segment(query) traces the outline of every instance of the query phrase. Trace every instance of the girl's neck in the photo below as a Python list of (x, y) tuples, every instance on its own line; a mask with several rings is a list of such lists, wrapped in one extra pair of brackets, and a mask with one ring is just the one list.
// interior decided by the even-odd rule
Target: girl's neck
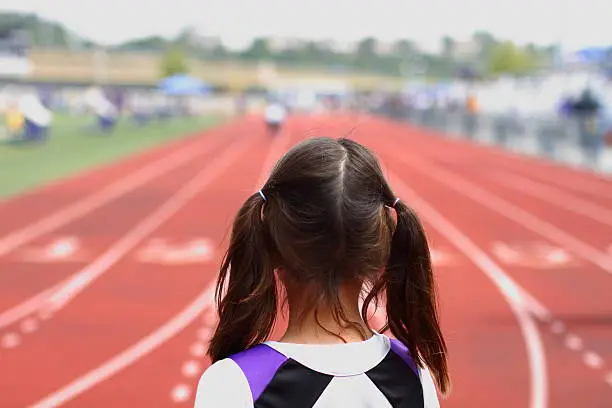
[(361, 291), (361, 285), (348, 285), (339, 289), (339, 295), (340, 305), (347, 320), (346, 322), (338, 322), (330, 308), (320, 304), (316, 310), (311, 310), (306, 313), (300, 313), (304, 308), (304, 291), (300, 291), (302, 296), (297, 296), (298, 291), (293, 292), (287, 288), (287, 298), (289, 307), (288, 326), (280, 341), (289, 343), (310, 344), (327, 344), (357, 342), (369, 339), (373, 334), (362, 319), (359, 308), (359, 295)]

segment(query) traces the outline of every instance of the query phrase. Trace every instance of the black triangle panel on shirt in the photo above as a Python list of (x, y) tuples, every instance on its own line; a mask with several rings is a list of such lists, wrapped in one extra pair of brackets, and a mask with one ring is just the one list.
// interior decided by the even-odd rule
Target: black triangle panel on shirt
[(393, 408), (424, 408), (424, 399), (422, 386), (419, 378), (406, 362), (394, 352), (390, 350), (382, 361), (375, 367), (365, 373), (387, 399)]
[(321, 395), (332, 380), (333, 376), (320, 373), (306, 367), (292, 359), (288, 359), (281, 366), (263, 392), (254, 403), (254, 408), (312, 408)]

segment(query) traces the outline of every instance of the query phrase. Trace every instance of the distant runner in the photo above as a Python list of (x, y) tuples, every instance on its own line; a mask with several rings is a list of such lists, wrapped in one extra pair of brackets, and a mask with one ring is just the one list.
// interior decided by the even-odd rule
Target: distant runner
[(271, 102), (267, 107), (265, 111), (265, 119), (268, 129), (269, 133), (274, 137), (280, 131), (286, 117), (286, 109), (281, 103), (277, 102)]

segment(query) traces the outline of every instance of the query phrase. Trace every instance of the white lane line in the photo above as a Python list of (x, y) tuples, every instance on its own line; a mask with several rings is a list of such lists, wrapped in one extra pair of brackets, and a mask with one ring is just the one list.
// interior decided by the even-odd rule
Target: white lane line
[(9, 349), (17, 347), (21, 342), (21, 336), (17, 333), (12, 332), (8, 333), (3, 336), (1, 341), (2, 347)]
[(517, 320), (526, 346), (530, 376), (530, 391), (529, 408), (546, 408), (548, 404), (548, 378), (544, 346), (536, 324), (531, 314), (539, 316), (544, 320), (550, 320), (550, 312), (506, 274), (500, 266), (462, 232), (449, 221), (428, 202), (409, 187), (397, 175), (389, 173), (390, 178), (401, 196), (409, 197), (408, 202), (414, 205), (420, 215), (434, 228), (452, 243), (483, 271), (498, 289), (510, 307)]
[[(435, 179), (442, 184), (456, 190), (460, 195), (464, 195), (486, 206), (491, 208), (522, 226), (522, 223), (510, 215), (514, 210), (518, 211), (518, 218), (530, 219), (530, 217), (540, 223), (541, 231), (537, 228), (529, 228), (540, 235), (560, 233), (559, 241), (563, 241), (570, 237), (570, 244), (575, 243), (579, 248), (574, 248), (576, 253), (580, 253), (580, 249), (589, 248), (593, 251), (598, 251), (575, 239), (564, 232), (556, 229), (554, 225), (545, 222), (525, 211), (507, 202), (492, 195), (478, 186), (450, 173), (430, 164), (417, 165), (411, 164), (402, 156), (397, 156), (396, 152), (391, 152), (404, 162)], [(539, 319), (545, 322), (550, 322), (550, 329), (554, 334), (559, 335), (566, 333), (566, 327), (564, 323), (557, 319), (538, 301), (521, 287), (521, 295), (525, 298), (529, 310)], [(603, 360), (596, 352), (585, 350), (582, 357), (584, 363), (591, 368), (598, 368), (604, 365)], [(609, 260), (599, 258), (599, 265), (604, 264)], [(570, 345), (576, 347), (576, 341), (571, 340)], [(493, 200), (487, 202), (488, 196), (492, 196)], [(584, 258), (588, 260), (588, 256), (583, 254)], [(583, 346), (576, 351), (584, 350)], [(423, 161), (415, 159), (419, 164)], [(507, 203), (508, 207), (504, 207)]]
[(185, 309), (172, 319), (155, 331), (121, 353), (94, 369), (29, 407), (34, 408), (47, 408), (59, 406), (85, 391), (145, 356), (177, 334), (191, 323), (201, 313), (203, 309), (210, 306), (214, 296), (214, 284), (202, 293)]
[(604, 366), (604, 362), (601, 356), (598, 354), (594, 352), (590, 351), (586, 351), (583, 355), (583, 360), (586, 365), (591, 368), (595, 369), (599, 369), (603, 367)]
[(192, 378), (197, 376), (202, 372), (202, 368), (200, 363), (197, 361), (193, 360), (189, 360), (184, 363), (181, 369), (182, 374), (186, 377), (188, 378)]
[(176, 403), (182, 403), (187, 401), (191, 396), (191, 391), (190, 387), (184, 384), (179, 384), (172, 389), (171, 396), (172, 400)]
[[(210, 308), (203, 312), (202, 321), (203, 319), (203, 326), (198, 331), (196, 335), (199, 341), (190, 347), (190, 354), (195, 357), (200, 358), (204, 357), (207, 349), (204, 343), (208, 344), (208, 342), (212, 333), (210, 329), (216, 324), (216, 317), (214, 313), (215, 309), (213, 304)], [(261, 173), (254, 190), (264, 185), (266, 180), (269, 177), (268, 172), (272, 169), (274, 158), (276, 154), (273, 155), (271, 151), (266, 158), (263, 168), (268, 170)], [(191, 386), (183, 386), (190, 392), (191, 392)], [(171, 394), (175, 402), (174, 391)]]
[(558, 244), (597, 266), (608, 273), (612, 274), (612, 257), (605, 253), (593, 247), (554, 225), (541, 219), (516, 205), (493, 194), (460, 176), (414, 157), (409, 160), (396, 152), (390, 151), (391, 155), (407, 165), (428, 177), (451, 189), (456, 191), (461, 195), (472, 200), (478, 204), (495, 212), (515, 223), (549, 240)]
[(565, 339), (565, 346), (569, 349), (573, 351), (578, 351), (583, 349), (583, 341), (577, 336), (572, 334), (568, 334)]
[[(121, 353), (63, 387), (55, 391), (36, 403), (32, 404), (29, 408), (55, 408), (69, 401), (147, 355), (183, 330), (196, 319), (205, 309), (214, 307), (214, 298), (216, 285), (214, 281), (210, 286), (203, 291), (198, 297), (181, 312), (155, 331)], [(290, 140), (288, 132), (284, 132), (282, 136), (277, 137), (265, 160), (261, 178), (258, 182), (258, 187), (261, 183), (261, 179), (265, 180), (274, 163), (286, 148)], [(189, 387), (186, 392), (190, 392)]]
[[(537, 158), (528, 157), (505, 150), (494, 149), (488, 151), (489, 154), (494, 153), (499, 159), (494, 162), (500, 165), (510, 172), (517, 172), (517, 168), (525, 169), (528, 165), (532, 171), (528, 174), (525, 174), (525, 176), (538, 178), (540, 182), (570, 190), (583, 192), (591, 195), (612, 198), (612, 179), (607, 175), (598, 174), (585, 169), (569, 168), (565, 165), (561, 165), (558, 163), (547, 162)], [(464, 141), (456, 141), (455, 145), (465, 145)], [(447, 144), (443, 147), (455, 148)], [(483, 153), (474, 151), (472, 153)]]
[[(61, 282), (45, 290), (23, 302), (15, 306), (14, 306), (0, 314), (0, 329), (5, 327), (27, 316), (38, 309), (41, 304), (51, 296), (56, 290), (60, 288), (63, 282)], [(39, 317), (43, 320), (45, 320), (51, 316), (50, 311), (44, 311)]]
[(114, 244), (103, 254), (86, 267), (67, 278), (50, 293), (47, 290), (12, 308), (0, 316), (0, 328), (13, 323), (19, 318), (27, 315), (39, 309), (54, 312), (61, 308), (121, 259), (140, 242), (182, 208), (193, 197), (245, 152), (254, 142), (244, 143), (234, 142), (225, 152), (201, 171), (155, 211), (144, 219)]
[[(35, 222), (0, 239), (0, 256), (4, 255), (21, 245), (61, 227), (92, 212), (107, 203), (128, 193), (138, 187), (158, 177), (163, 174), (191, 161), (205, 154), (222, 143), (220, 142), (211, 143), (208, 139), (203, 142), (198, 141), (148, 165), (92, 194)], [(199, 148), (200, 144), (204, 147)]]
[(191, 345), (190, 349), (190, 353), (193, 357), (200, 358), (205, 356), (206, 354), (207, 349), (205, 344), (199, 341)]
[(251, 146), (252, 143), (235, 143), (201, 171), (152, 214), (147, 217), (118, 241), (106, 252), (83, 270), (74, 275), (57, 291), (51, 295), (49, 301), (52, 311), (62, 307), (124, 256), (145, 238), (162, 225), (182, 208), (193, 198), (232, 164)]
[(512, 174), (499, 174), (493, 173), (488, 176), (497, 183), (532, 196), (564, 209), (589, 218), (597, 222), (612, 226), (612, 211), (604, 207), (591, 202), (571, 195), (560, 190), (532, 180)]
[(612, 387), (612, 372), (610, 372), (606, 374), (605, 379), (604, 379), (607, 384)]
[[(566, 173), (560, 176), (556, 175), (553, 177), (544, 176), (544, 173), (535, 171), (532, 175), (537, 178), (542, 182), (555, 185), (561, 188), (582, 192), (597, 197), (612, 198), (612, 179), (602, 180), (597, 180), (599, 181), (588, 179), (587, 177), (583, 178), (571, 176)], [(516, 167), (504, 165), (510, 171), (516, 171)]]

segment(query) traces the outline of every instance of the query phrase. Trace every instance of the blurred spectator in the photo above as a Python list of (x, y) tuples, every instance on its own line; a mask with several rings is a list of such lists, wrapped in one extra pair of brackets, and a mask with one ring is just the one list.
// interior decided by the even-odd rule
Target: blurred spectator
[(591, 118), (596, 116), (601, 108), (601, 105), (598, 99), (590, 89), (586, 88), (581, 94), (579, 98), (572, 104), (572, 109), (575, 116), (580, 117), (589, 117)]
[(465, 104), (466, 114), (464, 118), (464, 128), (466, 135), (473, 139), (476, 135), (478, 122), (477, 116), (480, 110), (480, 107), (476, 95), (471, 93), (467, 96)]
[(24, 117), (18, 106), (17, 102), (10, 102), (6, 110), (5, 115), (5, 120), (6, 128), (8, 132), (8, 138), (12, 140), (16, 139), (20, 136), (24, 126)]
[(479, 106), (477, 98), (474, 94), (470, 94), (466, 99), (466, 108), (468, 113), (473, 114), (477, 114), (479, 110)]
[(558, 108), (560, 116), (563, 117), (571, 117), (573, 113), (573, 107), (575, 102), (573, 97), (571, 95), (567, 94), (562, 97)]
[(44, 106), (36, 94), (29, 93), (22, 96), (19, 101), (19, 109), (23, 115), (24, 121), (23, 137), (24, 141), (39, 141), (44, 140), (47, 138), (52, 119), (52, 112)]
[(114, 129), (118, 118), (118, 112), (116, 108), (106, 97), (102, 90), (94, 87), (89, 89), (85, 94), (85, 103), (89, 110), (95, 114), (97, 118), (97, 124), (98, 130), (105, 132), (109, 132)]
[(235, 107), (236, 113), (239, 117), (245, 114), (247, 109), (247, 101), (246, 97), (244, 93), (240, 93), (236, 95), (235, 102)]
[(265, 119), (269, 134), (275, 136), (280, 130), (285, 120), (287, 112), (285, 106), (281, 103), (277, 101), (272, 101), (267, 105), (265, 112)]
[(599, 124), (598, 126), (599, 114), (602, 109), (601, 103), (590, 88), (586, 88), (581, 94), (579, 98), (572, 104), (572, 115), (577, 119), (579, 135), (581, 145), (587, 154), (587, 162), (590, 164), (596, 164), (599, 158), (599, 154), (603, 145), (603, 136), (599, 131)]

